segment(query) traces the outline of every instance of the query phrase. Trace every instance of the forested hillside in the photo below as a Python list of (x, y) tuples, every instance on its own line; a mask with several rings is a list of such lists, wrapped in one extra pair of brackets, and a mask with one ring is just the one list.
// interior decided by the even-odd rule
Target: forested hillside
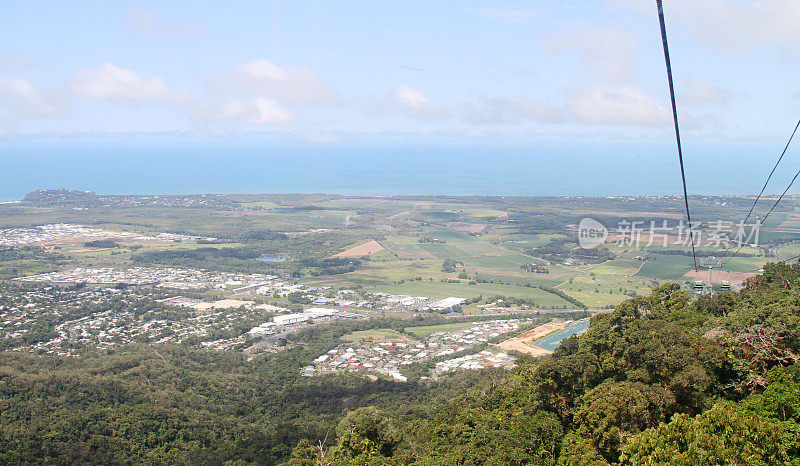
[(366, 407), (348, 413), (336, 428), (336, 440), (321, 449), (315, 439), (301, 442), (294, 450), (289, 464), (661, 464), (776, 464), (800, 462), (800, 371), (797, 364), (800, 345), (800, 265), (771, 264), (740, 292), (694, 300), (675, 283), (656, 288), (650, 296), (627, 300), (612, 313), (595, 316), (587, 333), (567, 340), (551, 358), (525, 361), (509, 375), (489, 374), (470, 390), (453, 398), (386, 408)]
[[(293, 349), (247, 361), (241, 354), (213, 352), (174, 345), (133, 345), (67, 357), (43, 356), (10, 351), (0, 353), (0, 463), (5, 464), (307, 464), (654, 464), (775, 464), (800, 462), (800, 265), (771, 264), (740, 292), (694, 300), (676, 284), (660, 285), (650, 296), (628, 299), (613, 312), (594, 317), (586, 334), (568, 339), (552, 356), (542, 359), (520, 358), (517, 369), (469, 372), (435, 381), (422, 379), (401, 383), (346, 374), (304, 379), (296, 369), (338, 343), (340, 335), (371, 325), (364, 321), (317, 327), (293, 337)], [(375, 325), (397, 325), (388, 320)]]

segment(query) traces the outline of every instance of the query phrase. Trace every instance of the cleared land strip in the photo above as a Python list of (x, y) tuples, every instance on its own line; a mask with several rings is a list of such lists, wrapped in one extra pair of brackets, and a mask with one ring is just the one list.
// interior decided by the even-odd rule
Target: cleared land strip
[(349, 249), (333, 256), (337, 258), (360, 257), (373, 254), (380, 251), (384, 249), (384, 248), (381, 244), (374, 240)]
[[(712, 272), (712, 276), (711, 283), (720, 283), (724, 280), (728, 280), (731, 284), (742, 285), (747, 278), (757, 275), (755, 272), (738, 272), (716, 270)], [(684, 277), (694, 280), (707, 280), (708, 276), (707, 270), (693, 271), (693, 270), (686, 273)]]
[(551, 351), (538, 347), (533, 345), (533, 342), (570, 326), (562, 323), (549, 323), (537, 327), (515, 337), (500, 343), (497, 346), (506, 351), (517, 351), (523, 353), (529, 354), (535, 357), (551, 354)]

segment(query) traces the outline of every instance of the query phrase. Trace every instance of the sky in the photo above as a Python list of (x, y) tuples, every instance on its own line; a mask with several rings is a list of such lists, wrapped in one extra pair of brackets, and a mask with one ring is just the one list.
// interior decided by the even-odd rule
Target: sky
[[(591, 142), (641, 140), (667, 141), (674, 137), (655, 4), (652, 0), (485, 2), (467, 1), (186, 1), (2, 1), (0, 9), (0, 140), (43, 140), (56, 138), (165, 139), (261, 138), (274, 141), (336, 143), (402, 140)], [(742, 142), (782, 146), (800, 115), (800, 3), (796, 0), (665, 0), (665, 7), (680, 118), (686, 140), (713, 143)]]

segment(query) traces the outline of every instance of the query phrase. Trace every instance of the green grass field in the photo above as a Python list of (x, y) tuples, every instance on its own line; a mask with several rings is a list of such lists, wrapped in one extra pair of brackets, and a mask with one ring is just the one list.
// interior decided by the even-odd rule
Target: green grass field
[(519, 250), (524, 248), (544, 246), (550, 243), (553, 239), (565, 237), (563, 235), (545, 234), (537, 234), (501, 233), (497, 235), (497, 239), (501, 241), (502, 246), (511, 249)]
[(800, 255), (800, 244), (786, 246), (780, 249), (780, 252), (784, 257), (789, 258), (795, 257)]
[(416, 281), (395, 285), (387, 285), (365, 288), (366, 291), (381, 292), (404, 295), (417, 296), (424, 296), (436, 299), (451, 297), (474, 298), (480, 296), (487, 297), (496, 295), (511, 296), (534, 300), (538, 306), (545, 308), (571, 308), (575, 306), (554, 294), (540, 289), (509, 285), (495, 284), (487, 284), (469, 285), (465, 283), (443, 283), (435, 281)]
[(648, 295), (659, 282), (655, 280), (636, 276), (632, 277), (617, 275), (607, 275), (595, 274), (595, 276), (582, 275), (573, 278), (571, 282), (568, 281), (558, 286), (558, 289), (579, 300), (591, 308), (600, 308), (612, 305), (616, 305), (629, 298), (632, 293), (639, 295)]
[(456, 332), (472, 326), (472, 323), (467, 322), (465, 323), (460, 323), (444, 324), (428, 326), (407, 327), (405, 330), (409, 333), (414, 335), (420, 338), (424, 338), (434, 333), (441, 332)]
[(627, 267), (622, 267), (610, 265), (602, 265), (590, 269), (590, 271), (597, 274), (616, 275), (630, 275), (636, 272), (637, 268)]
[[(440, 298), (450, 296), (471, 297), (501, 295), (531, 299), (543, 308), (573, 307), (563, 299), (539, 289), (515, 285), (554, 286), (592, 307), (617, 304), (632, 294), (647, 294), (653, 285), (668, 280), (686, 283), (685, 273), (692, 269), (691, 256), (661, 254), (655, 245), (647, 252), (607, 244), (618, 257), (605, 263), (575, 265), (547, 264), (548, 273), (532, 273), (520, 267), (529, 264), (545, 265), (545, 261), (522, 253), (526, 248), (544, 246), (556, 238), (569, 239), (567, 226), (573, 224), (578, 213), (622, 217), (641, 214), (682, 211), (668, 201), (643, 200), (641, 206), (610, 199), (488, 199), (465, 197), (350, 198), (322, 194), (316, 195), (236, 195), (231, 197), (248, 211), (172, 207), (94, 208), (84, 210), (7, 205), (0, 206), (0, 227), (68, 223), (147, 234), (173, 231), (247, 242), (209, 245), (180, 244), (172, 245), (144, 244), (138, 253), (160, 250), (180, 250), (204, 247), (251, 247), (257, 250), (276, 251), (291, 258), (283, 264), (290, 273), (296, 259), (321, 259), (373, 238), (387, 248), (366, 260), (354, 272), (316, 277), (312, 267), (303, 268), (301, 283), (342, 288), (361, 285), (366, 290)], [(119, 249), (81, 251), (79, 245), (57, 250), (71, 259), (60, 267), (91, 266), (127, 267), (135, 254), (123, 240)], [(792, 210), (776, 211), (770, 218), (770, 227), (782, 226), (761, 236), (780, 239), (783, 243), (799, 237), (800, 221)], [(744, 215), (737, 206), (721, 206), (715, 202), (698, 210), (699, 219), (740, 218)], [(758, 270), (768, 259), (764, 257), (736, 257), (727, 264), (725, 270), (747, 272)], [(234, 233), (266, 229), (287, 234), (286, 238), (244, 240)], [(448, 227), (452, 221), (486, 224), (486, 229), (478, 236), (461, 233)], [(455, 272), (442, 272), (442, 263), (447, 259), (458, 262)], [(800, 254), (800, 244), (782, 250), (787, 257)], [(544, 215), (554, 220), (541, 229), (533, 227)], [(419, 243), (425, 237), (438, 238), (446, 243)], [(13, 266), (32, 270), (37, 264), (24, 262)], [(643, 254), (655, 259), (644, 263), (634, 258)], [(470, 279), (496, 282), (469, 286)], [(454, 279), (466, 276), (460, 283), (441, 282)], [(702, 245), (698, 250), (719, 250)]]
[(688, 280), (683, 276), (693, 268), (693, 260), (691, 256), (675, 255), (668, 255), (653, 253), (648, 253), (648, 259), (643, 266), (637, 275), (643, 277), (650, 277), (663, 280), (672, 280), (681, 281)]
[(252, 202), (245, 202), (241, 203), (242, 207), (249, 208), (254, 208), (271, 209), (279, 207), (279, 205), (273, 202), (269, 201), (254, 201)]
[(442, 260), (454, 260), (459, 261), (472, 256), (471, 254), (450, 243), (446, 244), (436, 243), (426, 243), (420, 245), (421, 248), (438, 258)]
[(755, 272), (768, 262), (775, 262), (778, 260), (773, 257), (744, 257), (736, 256), (724, 265), (723, 270), (727, 270), (737, 272)]

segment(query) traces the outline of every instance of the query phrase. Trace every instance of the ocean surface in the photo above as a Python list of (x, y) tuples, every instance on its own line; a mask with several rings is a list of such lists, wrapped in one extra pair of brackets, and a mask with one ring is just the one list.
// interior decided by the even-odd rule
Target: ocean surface
[[(119, 142), (69, 141), (0, 141), (0, 201), (15, 200), (36, 189), (65, 188), (109, 194), (288, 193), (329, 193), (371, 195), (431, 194), (438, 195), (680, 195), (680, 174), (673, 145), (665, 143), (581, 143), (476, 144), (452, 143), (409, 144), (397, 143), (351, 144), (279, 144), (266, 142), (194, 141)], [(685, 158), (690, 194), (744, 194), (758, 192), (781, 148), (755, 145), (686, 145)], [(800, 165), (800, 151), (789, 151), (768, 192), (781, 192)]]

